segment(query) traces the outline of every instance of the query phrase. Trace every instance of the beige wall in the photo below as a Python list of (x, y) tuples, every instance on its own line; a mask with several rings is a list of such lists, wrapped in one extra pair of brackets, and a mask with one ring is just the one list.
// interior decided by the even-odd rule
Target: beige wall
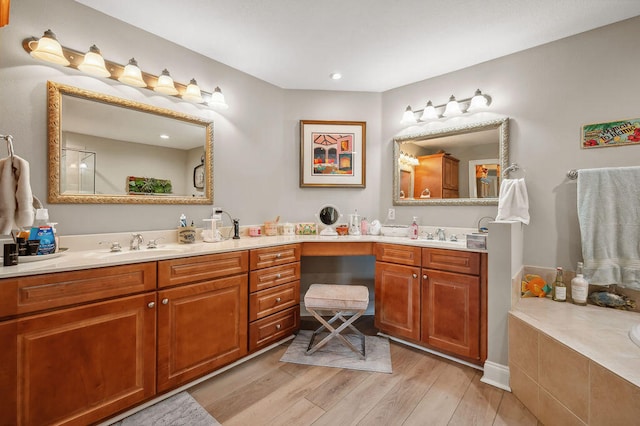
[[(640, 66), (637, 43), (640, 38), (640, 17), (449, 74), (382, 93), (283, 90), (71, 1), (23, 0), (12, 4), (10, 25), (0, 29), (0, 132), (15, 135), (16, 153), (31, 162), (32, 188), (41, 199), (46, 199), (46, 80), (53, 80), (214, 120), (214, 204), (227, 210), (243, 224), (256, 224), (279, 215), (286, 221), (309, 221), (322, 204), (335, 203), (346, 215), (355, 209), (370, 218), (383, 218), (391, 202), (392, 137), (400, 130), (399, 117), (408, 103), (420, 109), (428, 98), (439, 104), (453, 93), (464, 98), (480, 88), (493, 97), (492, 111), (511, 117), (512, 160), (526, 168), (531, 207), (531, 223), (525, 230), (525, 264), (572, 268), (580, 256), (578, 230), (575, 207), (576, 184), (565, 180), (566, 169), (636, 164), (640, 146), (584, 151), (578, 148), (581, 124), (638, 116), (637, 101), (640, 89), (637, 83)], [(39, 36), (50, 27), (64, 45), (81, 51), (95, 42), (108, 59), (124, 64), (134, 55), (143, 70), (156, 74), (166, 67), (177, 81), (187, 82), (194, 76), (205, 91), (220, 85), (231, 108), (219, 114), (145, 90), (134, 89), (111, 80), (90, 78), (72, 69), (48, 66), (32, 59), (20, 46), (24, 37)], [(299, 150), (298, 121), (304, 119), (367, 121), (367, 189), (299, 189)], [(209, 216), (210, 206), (84, 205), (47, 205), (62, 234), (171, 229), (182, 212), (197, 220)], [(495, 215), (496, 207), (396, 207), (400, 223), (419, 215), (422, 224), (473, 227), (481, 216)]]

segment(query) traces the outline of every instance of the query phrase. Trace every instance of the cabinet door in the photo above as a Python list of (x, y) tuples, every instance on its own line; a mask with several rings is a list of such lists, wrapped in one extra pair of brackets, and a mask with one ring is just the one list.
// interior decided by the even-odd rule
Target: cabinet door
[(398, 337), (403, 337), (415, 340), (420, 340), (420, 290), (419, 267), (414, 267), (377, 262), (376, 267), (375, 290), (375, 326), (382, 331)]
[[(26, 425), (63, 424), (85, 425), (92, 423), (136, 404), (153, 396), (155, 392), (155, 346), (156, 342), (155, 315), (155, 293), (148, 293), (24, 318), (16, 321), (9, 347), (4, 346), (2, 350), (17, 348), (15, 362), (17, 378), (10, 378), (16, 384), (17, 400), (17, 420), (8, 422), (4, 417), (6, 413), (0, 414), (0, 423)], [(0, 329), (1, 339), (7, 338), (5, 330)]]
[(421, 339), (424, 343), (447, 352), (476, 360), (479, 359), (480, 337), (480, 277), (427, 269), (423, 269), (422, 286), (422, 334)]
[(248, 282), (246, 274), (158, 291), (158, 380), (157, 387), (159, 392), (173, 388), (212, 371), (218, 367), (228, 364), (247, 354), (248, 302)]

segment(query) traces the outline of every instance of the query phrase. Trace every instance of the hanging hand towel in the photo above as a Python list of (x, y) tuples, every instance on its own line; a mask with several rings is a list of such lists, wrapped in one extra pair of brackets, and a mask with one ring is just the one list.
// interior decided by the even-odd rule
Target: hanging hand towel
[(529, 205), (527, 192), (524, 177), (517, 179), (504, 179), (500, 185), (500, 191), (498, 205), (498, 213), (495, 221), (506, 220), (519, 221), (528, 225), (530, 220), (529, 211)]
[(640, 232), (640, 177), (640, 167), (620, 167), (620, 168), (581, 169), (578, 176), (577, 201), (578, 218), (580, 226), (585, 276), (590, 283), (603, 285), (614, 284), (640, 290), (640, 246), (638, 239)]
[(32, 225), (34, 219), (33, 200), (32, 191), (30, 185), (30, 174), (29, 163), (25, 160), (15, 155), (0, 160), (0, 234), (8, 234), (16, 227), (28, 227)]

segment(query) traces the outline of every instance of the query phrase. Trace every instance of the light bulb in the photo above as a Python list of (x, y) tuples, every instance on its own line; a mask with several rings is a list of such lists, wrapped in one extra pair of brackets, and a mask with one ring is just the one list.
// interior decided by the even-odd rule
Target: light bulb
[(146, 87), (147, 85), (142, 78), (141, 70), (140, 69), (135, 58), (131, 58), (128, 63), (124, 68), (122, 75), (118, 79), (119, 81), (132, 86), (137, 87)]
[(161, 74), (158, 78), (157, 84), (153, 90), (167, 95), (175, 95), (179, 93), (175, 86), (174, 82), (167, 69), (164, 69)]
[(455, 96), (452, 95), (449, 100), (449, 101), (446, 106), (443, 116), (446, 117), (454, 116), (462, 114), (459, 103), (456, 100)]
[(201, 91), (197, 84), (196, 79), (192, 79), (187, 87), (185, 92), (182, 96), (183, 99), (187, 100), (192, 102), (199, 103), (203, 102), (203, 99), (201, 95)]
[(407, 106), (400, 123), (404, 125), (416, 124), (418, 122), (417, 121), (413, 112), (411, 108), (411, 106)]
[(211, 99), (209, 103), (210, 106), (219, 109), (228, 109), (228, 105), (225, 100), (225, 98), (221, 91), (220, 87), (216, 87), (211, 95)]
[(426, 121), (436, 119), (440, 118), (439, 117), (439, 115), (436, 110), (431, 101), (429, 100), (426, 105), (420, 118), (421, 121)]
[(36, 46), (30, 53), (32, 57), (52, 63), (65, 66), (71, 65), (70, 63), (63, 54), (62, 48), (54, 33), (49, 28), (37, 42), (30, 42), (28, 47)]
[(489, 105), (489, 101), (487, 95), (483, 95), (479, 88), (475, 93), (470, 102), (470, 104), (467, 110), (471, 112), (485, 108)]

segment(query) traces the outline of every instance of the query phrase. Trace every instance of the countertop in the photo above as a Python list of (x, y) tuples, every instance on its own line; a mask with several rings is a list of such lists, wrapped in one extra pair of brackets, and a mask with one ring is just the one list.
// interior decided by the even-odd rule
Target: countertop
[[(330, 242), (334, 243), (375, 242), (478, 252), (487, 252), (487, 250), (467, 249), (465, 239), (455, 242), (420, 239), (412, 240), (406, 237), (364, 236), (331, 236), (309, 235), (245, 237), (210, 243), (199, 241), (192, 244), (178, 244), (175, 230), (168, 231), (155, 231), (142, 232), (145, 240), (164, 237), (156, 249), (148, 249), (144, 242), (139, 251), (131, 251), (125, 243), (132, 233), (110, 234), (100, 234), (60, 237), (60, 246), (69, 250), (46, 259), (10, 266), (0, 266), (0, 278), (5, 278), (84, 269), (194, 256), (299, 243)], [(109, 244), (99, 245), (99, 241), (120, 241), (123, 248), (122, 252), (112, 253), (108, 250)]]
[(640, 313), (624, 311), (590, 305), (584, 306), (579, 306), (569, 303), (558, 303), (545, 298), (523, 298), (510, 310), (511, 314), (630, 382), (640, 388), (640, 348), (631, 341), (628, 333), (633, 325), (640, 323)]

